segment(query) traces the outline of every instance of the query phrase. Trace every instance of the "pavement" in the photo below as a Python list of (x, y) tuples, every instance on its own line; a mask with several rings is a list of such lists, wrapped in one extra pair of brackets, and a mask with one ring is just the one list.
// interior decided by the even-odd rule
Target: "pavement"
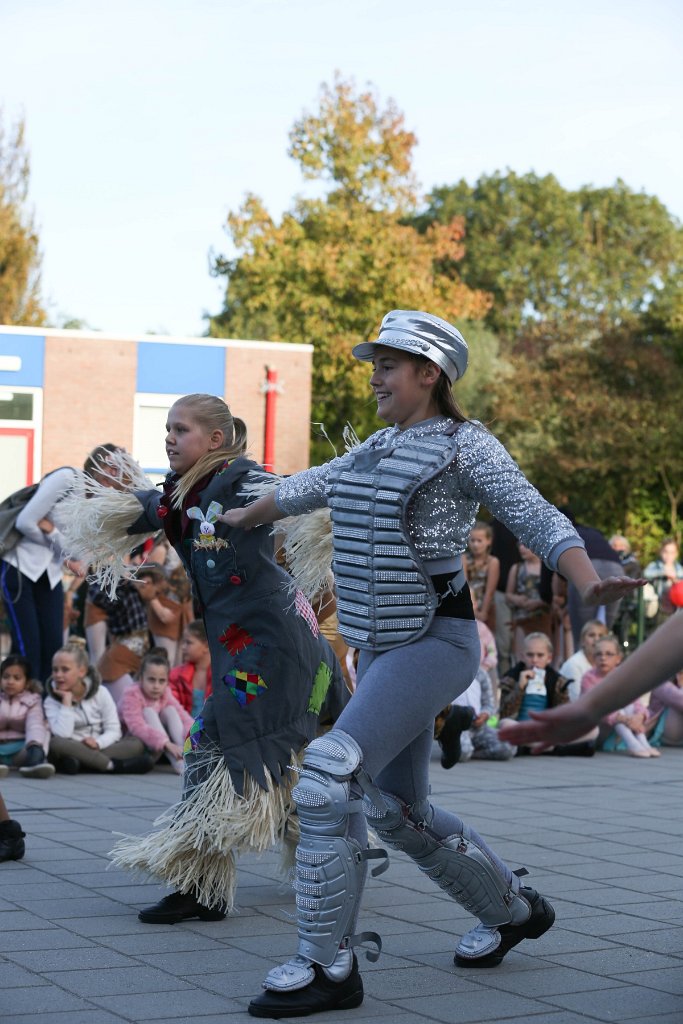
[[(433, 757), (433, 800), (459, 813), (488, 839), (509, 864), (530, 869), (529, 883), (550, 897), (558, 912), (555, 926), (538, 941), (522, 943), (494, 970), (455, 969), (451, 958), (458, 938), (473, 919), (443, 894), (401, 854), (393, 854), (390, 871), (368, 883), (359, 928), (379, 931), (385, 950), (376, 965), (361, 961), (366, 997), (361, 1008), (315, 1018), (353, 1024), (383, 1020), (396, 1024), (429, 1021), (516, 1024), (568, 1024), (633, 1021), (642, 1024), (680, 1024), (683, 1020), (683, 749), (666, 749), (657, 761), (603, 753), (591, 759), (522, 758), (508, 763), (474, 762), (444, 771)], [(279, 856), (246, 857), (240, 862), (239, 913), (222, 922), (153, 926), (138, 923), (136, 910), (160, 897), (159, 886), (107, 866), (114, 832), (141, 833), (179, 794), (178, 776), (157, 769), (147, 777), (86, 775), (30, 781), (13, 775), (1, 783), (11, 813), (27, 832), (25, 859), (0, 865), (0, 1018), (3, 1024), (114, 1024), (124, 1022), (227, 1024), (250, 1021), (246, 1009), (267, 971), (294, 951), (291, 890), (275, 875)]]

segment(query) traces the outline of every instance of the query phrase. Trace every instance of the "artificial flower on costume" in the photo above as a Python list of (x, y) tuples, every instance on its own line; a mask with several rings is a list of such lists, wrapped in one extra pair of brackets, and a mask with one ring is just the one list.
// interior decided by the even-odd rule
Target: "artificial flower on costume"
[(318, 639), (320, 632), (319, 625), (312, 607), (310, 603), (301, 590), (297, 589), (295, 595), (294, 604), (297, 614), (303, 618), (307, 623), (314, 637)]
[(202, 716), (198, 716), (195, 720), (190, 728), (189, 732), (184, 744), (183, 753), (187, 754), (196, 749), (199, 745), (204, 728), (204, 721)]
[(253, 643), (254, 639), (249, 632), (237, 624), (233, 623), (227, 627), (225, 631), (218, 637), (219, 641), (229, 652), (233, 657), (242, 652), (245, 648)]
[(319, 714), (321, 710), (332, 679), (332, 670), (325, 662), (321, 662), (316, 672), (308, 704), (307, 711)]
[(267, 685), (261, 676), (257, 674), (233, 668), (222, 679), (239, 705), (243, 708), (247, 706), (268, 689)]

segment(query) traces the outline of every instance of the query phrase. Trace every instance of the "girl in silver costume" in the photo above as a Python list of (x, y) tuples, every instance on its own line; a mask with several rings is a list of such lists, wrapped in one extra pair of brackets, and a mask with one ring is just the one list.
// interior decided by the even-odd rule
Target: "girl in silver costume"
[(524, 543), (577, 586), (587, 604), (613, 601), (641, 583), (624, 577), (599, 580), (572, 525), (531, 486), (500, 443), (481, 424), (466, 420), (452, 398), (451, 385), (465, 373), (468, 347), (457, 329), (439, 318), (422, 312), (395, 310), (385, 316), (377, 340), (357, 345), (353, 355), (374, 365), (370, 380), (380, 419), (393, 425), (379, 431), (350, 453), (285, 480), (276, 491), (222, 517), (232, 526), (246, 528), (331, 505), (340, 632), (360, 653), (357, 691), (329, 734), (309, 746), (295, 791), (301, 831), (296, 882), (299, 948), (292, 960), (268, 973), (263, 992), (248, 1007), (252, 1016), (279, 1018), (358, 1006), (363, 1000), (363, 988), (353, 947), (366, 941), (382, 942), (374, 933), (353, 934), (368, 860), (377, 858), (378, 850), (368, 851), (366, 818), (385, 844), (404, 851), (453, 898), (480, 919), (456, 948), (456, 966), (493, 967), (522, 939), (539, 937), (553, 924), (554, 910), (540, 894), (525, 885), (473, 829), (429, 800), (428, 775), (434, 715), (470, 685), (479, 664), (479, 641), (470, 597), (460, 560), (481, 503)]

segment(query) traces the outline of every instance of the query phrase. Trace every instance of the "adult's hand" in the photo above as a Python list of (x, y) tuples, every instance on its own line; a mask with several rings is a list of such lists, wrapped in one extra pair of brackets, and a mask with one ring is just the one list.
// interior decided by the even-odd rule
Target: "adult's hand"
[(613, 603), (645, 585), (647, 581), (643, 579), (632, 579), (626, 576), (613, 576), (602, 580), (591, 582), (581, 589), (581, 598), (586, 605), (600, 605)]
[(531, 719), (520, 722), (512, 722), (499, 728), (499, 736), (503, 740), (516, 745), (532, 745), (534, 753), (539, 753), (556, 744), (568, 743), (579, 738), (587, 733), (597, 724), (597, 720), (589, 713), (580, 708), (575, 704), (567, 704), (539, 712), (530, 711)]

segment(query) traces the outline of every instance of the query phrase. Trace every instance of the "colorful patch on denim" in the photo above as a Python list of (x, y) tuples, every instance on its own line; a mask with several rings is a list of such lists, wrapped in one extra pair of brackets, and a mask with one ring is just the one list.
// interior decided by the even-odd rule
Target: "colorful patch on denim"
[(296, 590), (294, 603), (297, 614), (304, 618), (309, 626), (314, 637), (318, 638), (320, 633), (319, 625), (311, 605), (301, 590)]
[(316, 672), (310, 697), (307, 710), (316, 714), (320, 713), (323, 704), (332, 679), (332, 670), (326, 663), (321, 662)]
[(231, 624), (219, 637), (219, 641), (229, 652), (233, 657), (242, 652), (248, 646), (254, 642), (253, 637), (244, 629), (236, 624)]
[(190, 729), (184, 744), (183, 753), (187, 754), (196, 749), (199, 745), (204, 728), (204, 723), (203, 719), (200, 715), (193, 723)]
[(260, 675), (232, 669), (222, 679), (240, 706), (245, 707), (266, 691), (267, 685)]

